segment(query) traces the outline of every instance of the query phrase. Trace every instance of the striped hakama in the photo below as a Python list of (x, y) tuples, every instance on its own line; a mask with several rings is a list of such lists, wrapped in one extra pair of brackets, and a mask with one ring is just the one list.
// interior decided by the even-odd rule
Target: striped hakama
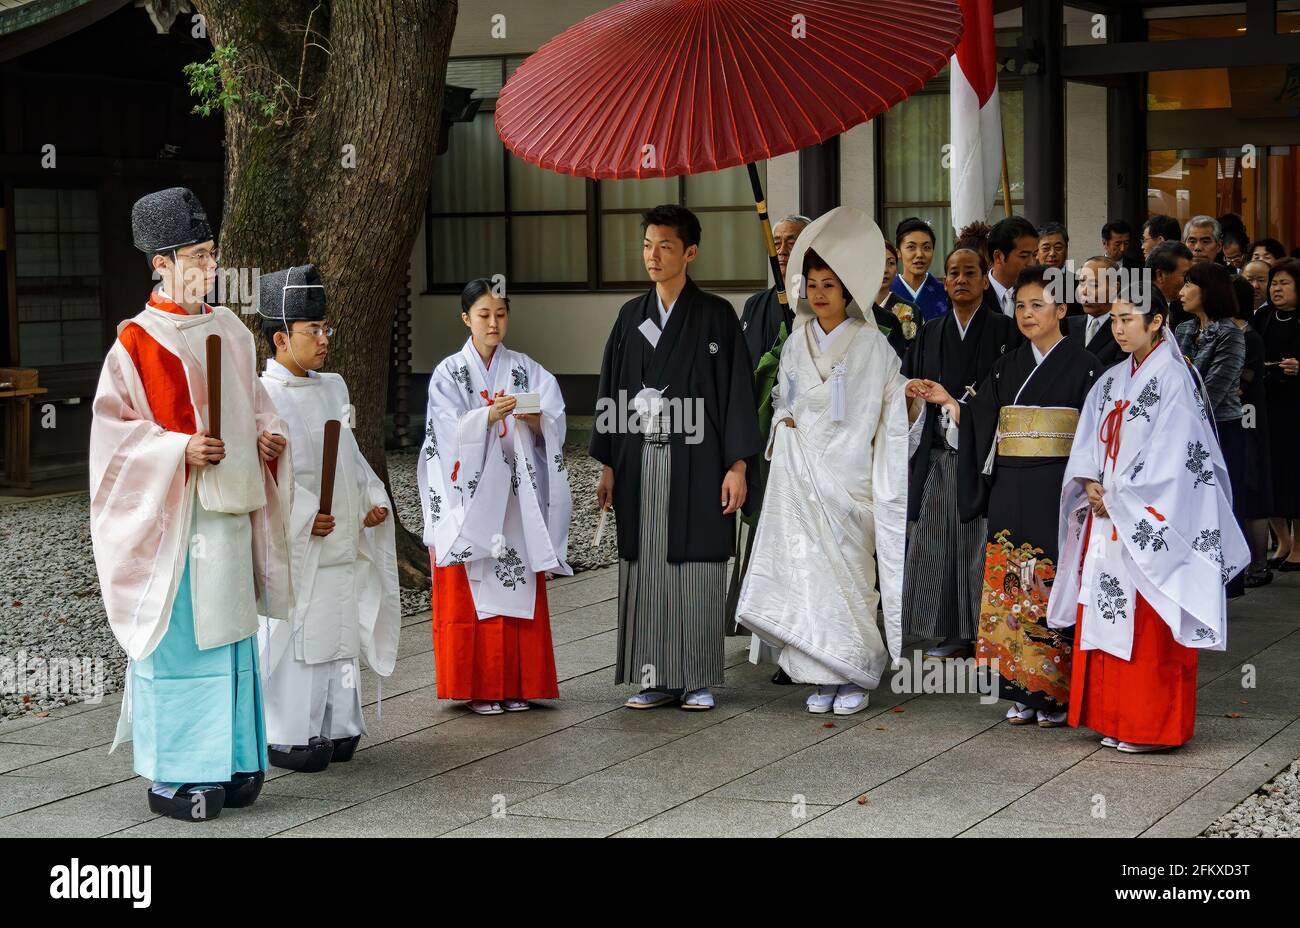
[(960, 522), (957, 495), (957, 454), (953, 451), (932, 448), (930, 465), (922, 493), (919, 516), (911, 529), (905, 564), (902, 603), (904, 634), (922, 638), (958, 637), (973, 640), (977, 637), (983, 579), (987, 525), (985, 517), (965, 523)]
[(639, 556), (637, 561), (619, 560), (619, 621), (615, 683), (633, 683), (655, 688), (693, 690), (722, 684), (724, 673), (726, 562), (667, 562), (669, 506), (670, 445), (647, 435), (642, 452)]

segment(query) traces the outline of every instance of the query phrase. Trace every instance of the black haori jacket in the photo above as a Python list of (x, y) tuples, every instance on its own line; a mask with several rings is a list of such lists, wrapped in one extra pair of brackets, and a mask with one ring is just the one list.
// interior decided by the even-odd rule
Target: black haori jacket
[(667, 400), (702, 403), (703, 414), (696, 423), (701, 441), (690, 445), (679, 429), (670, 440), (670, 491), (667, 556), (669, 561), (726, 561), (734, 552), (734, 515), (724, 516), (719, 496), (727, 469), (737, 460), (745, 460), (748, 496), (743, 510), (748, 514), (758, 497), (758, 457), (763, 445), (759, 432), (749, 353), (734, 308), (723, 298), (703, 291), (688, 278), (655, 349), (638, 329), (645, 319), (659, 325), (655, 288), (623, 305), (606, 345), (602, 364), (590, 455), (613, 470), (618, 549), (621, 559), (637, 560), (640, 527), (642, 432), (619, 427), (631, 400), (647, 386), (662, 390)]

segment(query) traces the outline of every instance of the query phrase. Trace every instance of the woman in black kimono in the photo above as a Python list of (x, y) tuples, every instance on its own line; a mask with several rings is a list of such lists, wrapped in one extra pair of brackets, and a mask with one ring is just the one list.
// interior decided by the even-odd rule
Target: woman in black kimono
[(1274, 264), (1269, 275), (1269, 302), (1258, 311), (1254, 324), (1265, 344), (1265, 386), (1272, 474), (1273, 497), (1270, 524), (1279, 544), (1269, 565), (1284, 572), (1300, 570), (1300, 484), (1292, 474), (1300, 451), (1300, 300), (1300, 261), (1285, 259)]
[(1071, 667), (1071, 633), (1046, 626), (1046, 608), (1057, 556), (1059, 503), (1064, 473), (1080, 408), (1103, 365), (1082, 347), (1082, 339), (1061, 336), (1060, 326), (1067, 304), (1054, 302), (1045, 267), (1025, 268), (1014, 288), (1016, 325), (1027, 341), (997, 360), (975, 395), (958, 405), (940, 384), (927, 384), (926, 400), (945, 406), (958, 425), (958, 485), (962, 521), (986, 515), (988, 527), (976, 658), (998, 668), (1000, 697), (1014, 702), (1006, 717), (1013, 724), (1065, 725)]

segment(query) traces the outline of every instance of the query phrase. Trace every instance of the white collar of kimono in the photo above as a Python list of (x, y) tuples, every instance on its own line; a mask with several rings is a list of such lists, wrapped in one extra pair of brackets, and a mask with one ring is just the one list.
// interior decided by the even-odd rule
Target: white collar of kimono
[(878, 227), (867, 214), (853, 207), (841, 206), (831, 210), (809, 224), (798, 236), (787, 265), (786, 278), (787, 293), (794, 295), (795, 316), (794, 327), (798, 327), (816, 318), (804, 295), (801, 278), (805, 254), (811, 248), (830, 266), (845, 288), (856, 296), (846, 309), (848, 317), (866, 320), (867, 315), (858, 303), (858, 299), (870, 300), (879, 290), (885, 267), (884, 239)]
[(280, 379), (284, 379), (291, 383), (300, 381), (305, 382), (320, 378), (319, 372), (306, 370), (306, 377), (299, 377), (295, 375), (275, 358), (267, 358), (265, 372)]
[[(183, 316), (155, 308), (146, 303), (146, 308), (171, 320), (181, 327), (186, 327), (197, 322), (202, 324), (208, 322), (213, 314), (213, 308), (204, 300), (200, 305), (200, 312), (196, 314), (187, 313)], [(159, 296), (180, 306), (166, 291), (163, 287), (159, 286), (155, 291)]]
[(901, 273), (896, 275), (896, 279), (908, 294), (915, 300), (919, 298), (921, 292), (932, 275), (927, 271), (920, 284), (915, 290), (909, 285), (904, 277)]
[(498, 343), (488, 363), (484, 364), (471, 336), (466, 342), (462, 349), (464, 355), (471, 358), (476, 365), (485, 387), (491, 392), (492, 374), (505, 349), (504, 343)]
[(661, 329), (666, 328), (667, 320), (670, 313), (678, 300), (675, 300), (670, 304), (666, 308), (656, 287), (656, 294), (657, 306)]
[(816, 338), (819, 351), (826, 352), (834, 342), (848, 330), (849, 318), (846, 317), (829, 332), (825, 332), (819, 322), (811, 326), (811, 330)]
[(1065, 339), (1060, 337), (1046, 353), (1040, 351), (1032, 341), (1029, 344), (1034, 356), (1036, 365), (1041, 365), (1048, 355), (1050, 355)]

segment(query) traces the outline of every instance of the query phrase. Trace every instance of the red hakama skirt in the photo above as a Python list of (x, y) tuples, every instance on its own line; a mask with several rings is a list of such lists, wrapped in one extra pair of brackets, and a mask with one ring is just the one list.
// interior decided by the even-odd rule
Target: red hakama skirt
[(1131, 660), (1126, 661), (1098, 649), (1080, 650), (1083, 606), (1079, 606), (1070, 692), (1069, 725), (1088, 727), (1106, 736), (1130, 743), (1177, 746), (1188, 742), (1194, 734), (1198, 651), (1178, 644), (1164, 621), (1139, 592), (1136, 602)]
[(455, 700), (554, 699), (559, 697), (544, 573), (536, 574), (537, 591), (533, 619), (497, 616), (480, 620), (477, 615), (464, 565), (440, 567), (433, 565), (432, 624), (438, 698)]

